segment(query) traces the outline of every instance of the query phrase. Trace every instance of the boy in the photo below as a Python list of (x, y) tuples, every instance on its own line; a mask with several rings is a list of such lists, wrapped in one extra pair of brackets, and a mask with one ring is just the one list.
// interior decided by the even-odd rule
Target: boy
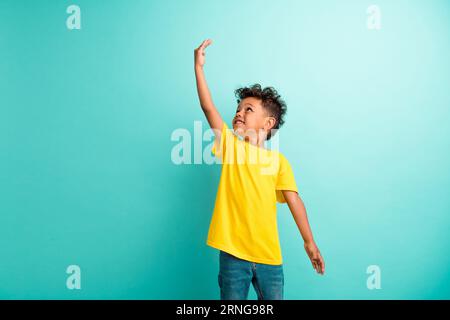
[(250, 283), (252, 283), (259, 300), (283, 299), (283, 291), (284, 279), (281, 252), (279, 244), (276, 215), (276, 202), (287, 203), (304, 241), (304, 247), (311, 261), (313, 267), (319, 274), (324, 274), (325, 266), (319, 250), (313, 238), (303, 203), (297, 192), (297, 188), (291, 167), (286, 158), (279, 152), (264, 149), (264, 141), (270, 139), (275, 131), (284, 123), (283, 116), (286, 112), (286, 105), (274, 89), (270, 87), (262, 89), (259, 85), (239, 89), (235, 92), (238, 99), (238, 105), (235, 117), (232, 122), (234, 133), (229, 130), (213, 103), (204, 75), (203, 68), (205, 61), (205, 48), (213, 42), (208, 38), (194, 51), (196, 83), (200, 104), (210, 126), (214, 130), (215, 138), (212, 153), (222, 160), (222, 171), (207, 241), (208, 245), (220, 250), (220, 263), (218, 279), (222, 300), (247, 299)]

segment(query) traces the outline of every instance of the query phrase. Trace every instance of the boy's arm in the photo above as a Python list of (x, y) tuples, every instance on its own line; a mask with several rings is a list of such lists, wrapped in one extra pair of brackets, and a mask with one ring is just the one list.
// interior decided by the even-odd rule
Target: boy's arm
[(305, 207), (299, 195), (295, 191), (283, 190), (282, 192), (297, 225), (302, 237), (304, 241), (304, 246), (309, 258), (310, 258), (313, 267), (319, 274), (324, 274), (325, 270), (325, 264), (323, 259), (317, 246), (314, 241), (312, 233), (308, 220)]
[(210, 92), (208, 88), (203, 69), (203, 66), (205, 62), (205, 48), (210, 45), (212, 41), (210, 39), (206, 39), (194, 52), (195, 61), (194, 65), (196, 80), (197, 90), (199, 98), (200, 104), (210, 126), (213, 129), (216, 136), (216, 141), (220, 141), (220, 137), (223, 121), (212, 100)]

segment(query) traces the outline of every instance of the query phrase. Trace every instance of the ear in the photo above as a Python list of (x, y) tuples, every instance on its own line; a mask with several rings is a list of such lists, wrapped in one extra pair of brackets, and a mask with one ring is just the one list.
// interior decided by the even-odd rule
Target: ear
[(268, 116), (270, 117), (266, 117), (264, 125), (264, 129), (268, 131), (269, 131), (275, 126), (276, 122), (276, 121), (275, 117)]

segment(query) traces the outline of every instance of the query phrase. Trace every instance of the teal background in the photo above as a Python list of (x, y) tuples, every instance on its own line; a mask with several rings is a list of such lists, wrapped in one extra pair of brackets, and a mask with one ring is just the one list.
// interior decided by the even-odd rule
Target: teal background
[[(205, 244), (220, 174), (220, 165), (176, 165), (171, 162), (172, 132), (181, 127), (193, 133), (194, 121), (202, 120), (204, 131), (208, 126), (198, 104), (193, 69), (193, 51), (206, 37), (215, 41), (207, 50), (205, 72), (215, 103), (229, 125), (235, 109), (234, 89), (257, 82), (277, 88), (288, 104), (286, 123), (280, 131), (280, 149), (291, 163), (317, 242), (326, 261), (326, 274), (322, 277), (314, 273), (304, 251), (302, 240), (287, 206), (279, 204), (279, 231), (284, 260), (285, 299), (450, 299), (449, 249), (450, 125), (450, 3), (446, 1), (376, 1), (381, 10), (381, 31), (366, 29), (368, 1), (38, 1), (0, 1), (0, 299), (218, 299), (218, 252)], [(73, 263), (81, 267), (81, 290), (66, 289), (66, 268)], [(381, 290), (366, 289), (366, 268), (373, 263), (381, 268)], [(81, 30), (66, 29), (67, 7), (72, 3), (81, 6)], [(251, 288), (250, 299), (257, 297)]]

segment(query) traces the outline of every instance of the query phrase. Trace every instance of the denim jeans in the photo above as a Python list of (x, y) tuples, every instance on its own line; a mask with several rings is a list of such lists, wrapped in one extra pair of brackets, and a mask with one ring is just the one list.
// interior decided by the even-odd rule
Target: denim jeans
[(283, 300), (283, 294), (284, 278), (282, 265), (272, 265), (252, 262), (238, 258), (221, 250), (220, 253), (220, 268), (218, 278), (221, 300), (247, 300), (250, 284), (251, 282), (257, 294), (258, 300)]

